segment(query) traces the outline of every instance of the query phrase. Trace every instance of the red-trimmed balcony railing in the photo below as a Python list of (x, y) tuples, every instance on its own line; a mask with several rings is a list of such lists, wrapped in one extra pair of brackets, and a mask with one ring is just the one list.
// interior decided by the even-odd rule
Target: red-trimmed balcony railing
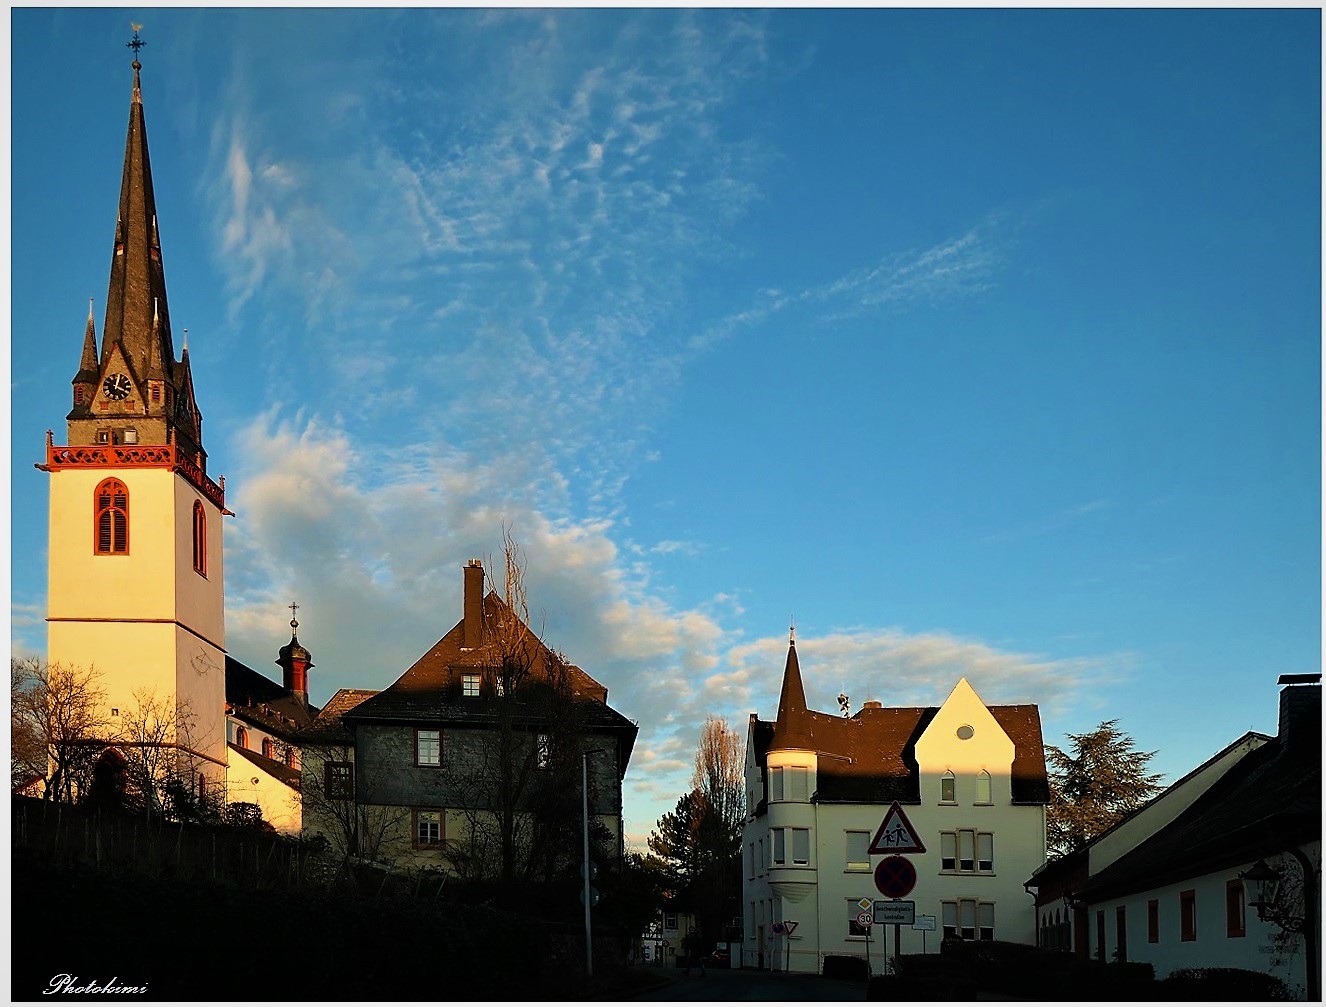
[(47, 432), (47, 463), (36, 467), (49, 471), (72, 468), (167, 468), (179, 472), (224, 512), (224, 476), (219, 484), (210, 479), (191, 458), (178, 451), (176, 445), (105, 445), (59, 446), (53, 444), (53, 433)]

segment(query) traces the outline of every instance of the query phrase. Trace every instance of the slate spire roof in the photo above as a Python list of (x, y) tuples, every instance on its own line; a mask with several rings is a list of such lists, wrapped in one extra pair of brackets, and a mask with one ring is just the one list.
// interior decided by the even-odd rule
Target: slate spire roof
[(793, 634), (790, 638), (779, 702), (778, 712), (774, 730), (774, 746), (781, 749), (790, 748), (812, 748), (813, 744), (805, 695)]
[[(194, 397), (187, 348), (179, 361), (175, 355), (141, 89), (141, 63), (133, 60), (133, 83), (103, 327), (99, 349), (91, 320), (85, 332), (81, 360), (73, 384), (91, 389), (91, 394), (76, 398), (69, 415), (71, 443), (94, 443), (90, 436), (108, 426), (136, 428), (138, 439), (125, 443), (174, 444), (205, 473), (207, 460), (201, 444), (201, 416)], [(114, 399), (102, 398), (100, 383), (113, 374), (125, 374), (130, 384)]]
[[(101, 364), (108, 364), (113, 348), (119, 344), (137, 380), (145, 380), (151, 361), (174, 362), (170, 320), (140, 83), (141, 63), (133, 61), (134, 79), (122, 175), (115, 241), (110, 272), (105, 323), (103, 329)], [(159, 313), (159, 325), (153, 323)]]

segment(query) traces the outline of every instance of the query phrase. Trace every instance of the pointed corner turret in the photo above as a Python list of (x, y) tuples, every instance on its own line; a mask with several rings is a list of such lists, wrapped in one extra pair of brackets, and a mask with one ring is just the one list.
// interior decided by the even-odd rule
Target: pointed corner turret
[(810, 716), (808, 712), (793, 630), (790, 637), (781, 690), (772, 746), (776, 748), (811, 748)]

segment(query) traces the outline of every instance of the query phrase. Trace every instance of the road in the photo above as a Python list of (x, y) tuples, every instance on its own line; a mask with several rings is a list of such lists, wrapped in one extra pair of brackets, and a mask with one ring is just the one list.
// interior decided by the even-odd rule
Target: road
[(672, 979), (668, 984), (630, 998), (636, 1001), (763, 1001), (772, 1003), (794, 1001), (839, 1002), (863, 1001), (865, 997), (865, 981), (850, 982), (823, 978), (819, 976), (795, 975), (749, 970), (708, 969), (703, 976), (695, 969), (688, 978), (680, 969), (660, 967), (658, 975)]

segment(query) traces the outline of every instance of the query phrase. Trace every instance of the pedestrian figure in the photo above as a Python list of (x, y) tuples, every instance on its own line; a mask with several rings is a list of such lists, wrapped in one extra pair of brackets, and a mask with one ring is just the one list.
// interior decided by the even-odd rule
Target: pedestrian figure
[(682, 942), (682, 946), (685, 957), (684, 977), (689, 977), (694, 960), (698, 950), (698, 940), (696, 936), (695, 930), (692, 926), (688, 931)]

